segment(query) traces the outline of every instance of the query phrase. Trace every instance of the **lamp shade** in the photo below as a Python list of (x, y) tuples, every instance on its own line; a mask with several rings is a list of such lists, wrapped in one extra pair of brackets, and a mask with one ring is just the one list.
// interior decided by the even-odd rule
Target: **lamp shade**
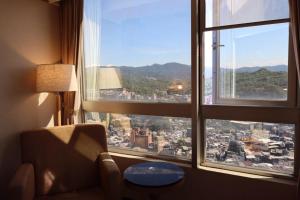
[(75, 67), (74, 65), (64, 64), (53, 64), (51, 65), (41, 65), (37, 67), (37, 78), (36, 83), (37, 91), (40, 92), (56, 92), (73, 91), (77, 91), (77, 81), (75, 71)]
[(104, 67), (102, 68), (98, 68), (97, 73), (97, 89), (103, 90), (110, 89), (117, 89), (122, 88), (121, 82), (119, 76), (119, 70), (113, 67)]

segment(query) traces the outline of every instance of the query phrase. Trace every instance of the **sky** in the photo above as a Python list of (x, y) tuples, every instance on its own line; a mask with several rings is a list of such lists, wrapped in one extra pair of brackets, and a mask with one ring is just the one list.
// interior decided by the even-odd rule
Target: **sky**
[[(86, 60), (88, 66), (131, 66), (136, 67), (155, 64), (154, 63), (162, 64), (170, 62), (176, 62), (189, 65), (191, 64), (191, 5), (189, 0), (86, 0), (85, 7), (85, 51), (88, 56)], [(288, 32), (288, 24), (277, 24), (275, 25), (227, 30), (221, 31), (221, 44), (225, 46), (221, 48), (221, 64), (225, 67), (239, 66), (242, 67), (279, 65), (280, 64), (287, 64)], [(227, 23), (235, 23), (233, 15), (240, 16), (240, 12), (244, 18), (235, 18), (245, 22), (253, 20), (280, 18), (288, 15), (286, 0), (224, 0), (224, 10), (231, 12), (223, 13), (223, 21), (219, 22), (223, 25)], [(206, 33), (205, 42), (205, 49), (207, 53), (205, 56), (205, 63), (206, 67), (212, 67), (212, 33)], [(212, 10), (208, 8), (212, 5), (212, 0), (207, 0), (207, 24), (212, 24)], [(255, 5), (255, 13), (247, 12), (249, 8)], [(259, 6), (260, 1), (264, 3)], [(242, 9), (246, 6), (248, 9)], [(253, 19), (255, 15), (257, 19)]]

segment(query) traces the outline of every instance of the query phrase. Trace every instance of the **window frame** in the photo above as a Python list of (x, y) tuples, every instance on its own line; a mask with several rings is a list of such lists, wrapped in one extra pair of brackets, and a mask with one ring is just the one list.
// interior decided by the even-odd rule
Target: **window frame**
[[(246, 23), (206, 28), (205, 25), (206, 21), (205, 4), (205, 0), (199, 0), (199, 19), (198, 23), (199, 29), (199, 43), (200, 48), (199, 57), (201, 61), (199, 63), (199, 68), (201, 80), (199, 84), (200, 98), (199, 105), (199, 116), (198, 120), (199, 126), (199, 134), (200, 152), (197, 161), (197, 167), (200, 168), (202, 166), (216, 168), (245, 173), (273, 177), (293, 179), (299, 176), (298, 171), (300, 164), (299, 157), (300, 151), (300, 147), (299, 143), (300, 139), (299, 133), (300, 129), (299, 117), (300, 113), (299, 108), (299, 87), (297, 83), (296, 67), (294, 53), (291, 38), (291, 29), (289, 24), (289, 37), (288, 84), (288, 96), (287, 101), (282, 101), (278, 102), (274, 101), (258, 100), (231, 100), (235, 105), (216, 99), (215, 104), (209, 105), (204, 104), (205, 87), (204, 76), (205, 62), (204, 64), (205, 48), (204, 33), (208, 31), (229, 29), (271, 24), (283, 23), (290, 22), (290, 18), (284, 19)], [(295, 137), (294, 160), (294, 175), (288, 175), (265, 170), (245, 168), (235, 166), (231, 166), (214, 163), (210, 163), (205, 161), (206, 142), (205, 119), (229, 120), (248, 121), (261, 122), (280, 123), (295, 124)], [(240, 101), (244, 102), (241, 104), (237, 105)]]
[[(89, 112), (116, 113), (121, 114), (146, 115), (168, 117), (178, 117), (187, 118), (191, 119), (192, 125), (192, 156), (191, 160), (187, 159), (183, 159), (171, 156), (157, 155), (150, 153), (141, 152), (114, 147), (110, 147), (108, 148), (110, 152), (123, 154), (128, 155), (133, 155), (165, 160), (173, 161), (186, 164), (191, 164), (195, 166), (193, 163), (197, 155), (193, 152), (198, 152), (194, 149), (195, 145), (193, 144), (197, 139), (197, 129), (194, 127), (197, 120), (197, 116), (195, 116), (193, 110), (195, 106), (198, 107), (197, 95), (198, 83), (198, 70), (197, 63), (193, 60), (198, 59), (198, 54), (194, 50), (194, 48), (198, 48), (198, 45), (195, 45), (197, 40), (197, 30), (191, 25), (197, 23), (197, 15), (198, 9), (195, 3), (199, 0), (187, 0), (190, 1), (190, 6), (191, 14), (190, 12), (191, 26), (191, 56), (190, 54), (191, 62), (191, 101), (186, 103), (166, 102), (162, 103), (158, 101), (159, 102), (133, 101), (128, 101), (124, 100), (120, 101), (114, 100), (99, 100), (95, 101), (91, 100), (87, 100), (85, 90), (86, 79), (84, 63), (81, 71), (82, 75), (81, 84), (82, 88), (81, 99), (82, 122), (86, 124), (85, 113)], [(82, 53), (83, 58), (85, 53)], [(81, 60), (84, 61), (84, 58)]]
[[(292, 87), (295, 100), (293, 103), (276, 105), (267, 104), (262, 106), (249, 105), (251, 106), (215, 105), (203, 105), (204, 86), (203, 82), (204, 60), (204, 44), (203, 37), (205, 31), (211, 30), (211, 28), (205, 28), (205, 0), (190, 0), (191, 4), (191, 96), (191, 102), (185, 103), (129, 102), (123, 101), (122, 102), (99, 100), (101, 101), (87, 101), (84, 97), (84, 91), (81, 95), (82, 101), (82, 120), (85, 122), (84, 112), (112, 112), (124, 114), (132, 114), (153, 115), (175, 117), (187, 117), (192, 119), (192, 159), (188, 161), (177, 159), (177, 158), (146, 154), (142, 152), (130, 151), (119, 149), (109, 148), (109, 151), (124, 154), (148, 157), (192, 164), (193, 168), (198, 169), (202, 166), (207, 167), (224, 169), (230, 171), (234, 171), (260, 175), (271, 177), (288, 178), (293, 179), (298, 176), (298, 172), (300, 157), (300, 135), (299, 136), (300, 126), (298, 116), (300, 116), (300, 111), (298, 108), (300, 104), (299, 92), (299, 88), (296, 83), (297, 82), (296, 73), (289, 75), (293, 81)], [(284, 175), (271, 173), (265, 171), (249, 169), (244, 169), (239, 167), (216, 165), (205, 162), (205, 120), (211, 118), (215, 119), (228, 120), (255, 121), (261, 121), (275, 123), (288, 123), (295, 124), (295, 155), (294, 174), (292, 177)], [(292, 45), (289, 45), (289, 60), (294, 61), (294, 51), (290, 50)], [(81, 72), (83, 74), (82, 87), (84, 84), (84, 67)], [(256, 25), (263, 25), (262, 22), (257, 22)], [(249, 26), (246, 23), (240, 26)], [(226, 28), (231, 28), (231, 25), (227, 25)], [(297, 69), (292, 69), (294, 73)], [(275, 117), (277, 114), (280, 118)], [(277, 21), (273, 23), (278, 23), (278, 19)]]
[[(288, 85), (287, 100), (276, 100), (244, 99), (224, 98), (220, 97), (220, 88), (219, 90), (220, 84), (220, 63), (219, 58), (215, 58), (219, 60), (213, 62), (218, 63), (213, 66), (213, 74), (216, 74), (213, 80), (213, 92), (214, 90), (213, 99), (213, 104), (226, 105), (243, 105), (266, 106), (286, 106), (291, 107), (295, 106), (296, 102), (295, 95), (296, 97), (296, 75), (295, 77), (296, 71), (296, 67), (295, 60), (293, 52), (291, 32), (290, 28), (290, 24), (289, 25), (289, 35), (288, 42), (289, 40), (288, 49), (289, 53), (288, 54)], [(269, 23), (265, 22), (261, 23), (248, 23), (249, 27), (268, 25), (275, 24), (291, 23), (289, 19), (285, 19), (283, 20), (278, 20), (278, 23)], [(216, 46), (216, 51), (212, 56), (217, 57), (220, 53), (220, 48)], [(229, 29), (242, 28), (247, 28), (239, 25)], [(217, 36), (220, 30), (214, 30), (217, 31)], [(225, 28), (221, 30), (229, 30)], [(219, 38), (218, 36), (215, 37)]]
[[(166, 117), (179, 117), (191, 119), (193, 128), (192, 109), (192, 105), (189, 103), (143, 103), (131, 102), (119, 101), (121, 102), (101, 100), (97, 101), (87, 101), (83, 100), (82, 105), (84, 124), (86, 121), (84, 113), (87, 112), (113, 113), (121, 114), (144, 115)], [(116, 147), (108, 147), (109, 152), (138, 156), (178, 162), (186, 164), (192, 164), (194, 152), (192, 144), (192, 159), (186, 159), (178, 157), (167, 156), (144, 152), (141, 152), (128, 149), (124, 149)], [(194, 131), (195, 131), (192, 127), (192, 142), (193, 144)]]
[[(213, 91), (212, 98), (213, 104), (228, 105), (243, 105), (266, 106), (295, 106), (296, 102), (295, 98), (293, 98), (296, 94), (296, 87), (295, 89), (296, 81), (296, 76), (295, 78), (296, 70), (296, 66), (295, 59), (293, 53), (292, 41), (290, 23), (290, 17), (281, 19), (267, 20), (234, 24), (218, 26), (206, 27), (206, 12), (205, 0), (204, 1), (204, 25), (203, 23), (204, 32), (212, 32), (213, 36), (213, 45), (216, 45), (213, 54), (213, 70), (212, 74), (216, 76), (212, 78), (212, 87)], [(288, 51), (288, 87), (287, 100), (276, 100), (252, 99), (244, 99), (224, 98), (220, 97), (220, 50), (220, 31), (241, 28), (245, 28), (256, 27), (266, 25), (278, 24), (282, 24), (287, 22), (289, 26)], [(214, 12), (219, 13), (219, 7), (216, 7)]]

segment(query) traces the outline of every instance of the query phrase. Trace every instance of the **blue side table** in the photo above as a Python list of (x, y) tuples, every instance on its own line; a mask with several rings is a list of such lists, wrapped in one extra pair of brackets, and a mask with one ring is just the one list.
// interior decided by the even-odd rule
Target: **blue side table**
[(124, 172), (124, 179), (131, 184), (134, 188), (146, 190), (149, 195), (149, 199), (155, 200), (159, 199), (160, 193), (163, 192), (163, 189), (166, 188), (170, 189), (170, 187), (174, 187), (179, 184), (183, 180), (184, 176), (184, 172), (181, 168), (174, 164), (165, 162), (146, 162), (142, 163), (136, 164), (127, 168)]

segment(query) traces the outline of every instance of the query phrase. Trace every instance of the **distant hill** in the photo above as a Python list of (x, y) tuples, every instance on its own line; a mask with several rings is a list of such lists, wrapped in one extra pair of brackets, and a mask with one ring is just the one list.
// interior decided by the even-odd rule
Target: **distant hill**
[[(237, 73), (253, 73), (258, 71), (262, 69), (264, 69), (271, 72), (287, 72), (288, 70), (288, 66), (286, 65), (278, 65), (274, 66), (270, 66), (258, 67), (259, 66), (253, 67), (244, 67), (236, 68), (235, 71)], [(232, 68), (221, 68), (221, 72), (229, 72), (233, 70)]]
[(120, 70), (123, 75), (127, 75), (131, 74), (132, 75), (158, 79), (177, 80), (175, 79), (182, 80), (190, 80), (191, 78), (191, 66), (178, 63), (168, 63), (164, 64), (156, 64), (145, 66), (137, 67), (133, 67), (123, 66), (119, 67)]
[(237, 69), (236, 72), (241, 73), (252, 73), (257, 71), (263, 68), (264, 69), (265, 69), (271, 72), (287, 72), (288, 70), (288, 66), (286, 65), (277, 65), (275, 66), (271, 66), (257, 67), (259, 66), (255, 67), (242, 67)]
[[(288, 70), (288, 66), (286, 65), (276, 65), (274, 66), (268, 66), (258, 67), (260, 66), (252, 67), (240, 67), (235, 69), (237, 73), (252, 73), (258, 71), (263, 68), (266, 69), (271, 72), (287, 72)], [(205, 77), (207, 78), (211, 78), (212, 76), (212, 68), (210, 67), (206, 67), (205, 73)], [(225, 72), (223, 71), (229, 72), (233, 69), (230, 68), (221, 68), (221, 72)]]
[[(175, 63), (157, 64), (139, 67), (121, 66), (117, 67), (122, 87), (138, 94), (145, 95), (162, 94), (173, 86), (179, 84), (183, 85), (183, 93), (190, 94), (191, 90), (191, 66), (173, 62)], [(260, 97), (285, 98), (287, 85), (287, 65), (275, 65), (277, 66), (253, 67), (242, 67), (235, 70), (236, 74), (235, 80), (236, 82), (236, 95), (246, 98), (253, 98)], [(221, 76), (230, 77), (231, 71), (233, 69), (225, 68), (221, 68)], [(87, 68), (86, 72), (88, 77), (94, 73), (92, 69)], [(225, 88), (231, 87), (228, 80), (226, 82)], [(210, 82), (208, 80), (206, 87), (211, 89)], [(206, 71), (206, 78), (210, 78), (207, 73)], [(91, 80), (88, 85), (93, 83)]]
[(191, 66), (177, 63), (167, 63), (162, 65), (158, 64), (148, 65), (150, 66), (132, 67), (124, 66), (118, 67), (121, 76), (121, 80), (123, 87), (128, 89), (129, 91), (133, 91), (139, 94), (146, 94), (150, 95), (159, 92), (166, 91), (175, 84), (182, 84), (184, 89), (184, 93), (189, 93), (191, 86)]
[[(268, 98), (266, 99), (285, 99), (287, 94), (286, 90), (288, 86), (288, 76), (287, 72), (283, 71), (271, 71), (266, 68), (261, 68), (258, 70), (250, 73), (248, 72), (244, 72), (236, 73), (236, 95), (241, 98), (252, 99)], [(272, 69), (275, 70), (276, 66)]]

